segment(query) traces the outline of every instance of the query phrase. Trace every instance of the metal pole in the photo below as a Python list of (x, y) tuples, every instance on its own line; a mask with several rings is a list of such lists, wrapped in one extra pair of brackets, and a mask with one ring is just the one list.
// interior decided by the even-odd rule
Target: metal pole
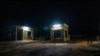
[(100, 34), (99, 36), (100, 32), (100, 17), (99, 12), (97, 7), (97, 17), (98, 25), (97, 23), (98, 27), (97, 36), (97, 42), (99, 42), (99, 38)]
[(17, 40), (17, 26), (14, 28), (16, 28), (15, 35), (16, 33), (15, 37), (15, 40)]
[(11, 40), (11, 25), (10, 27), (10, 42)]
[(41, 23), (40, 25), (40, 38), (41, 36)]
[(97, 15), (98, 27), (98, 34), (100, 34), (100, 21), (99, 17), (100, 19), (98, 8), (97, 11)]

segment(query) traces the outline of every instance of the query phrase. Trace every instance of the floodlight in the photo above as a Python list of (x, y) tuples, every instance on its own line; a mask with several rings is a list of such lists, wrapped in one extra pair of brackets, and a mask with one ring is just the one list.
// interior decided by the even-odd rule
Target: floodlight
[(54, 25), (52, 26), (54, 27), (61, 27), (61, 24), (56, 24)]
[(61, 24), (57, 24), (53, 25), (53, 28), (51, 29), (56, 30), (62, 29), (62, 28)]
[(25, 31), (29, 31), (29, 27), (23, 26), (23, 30)]

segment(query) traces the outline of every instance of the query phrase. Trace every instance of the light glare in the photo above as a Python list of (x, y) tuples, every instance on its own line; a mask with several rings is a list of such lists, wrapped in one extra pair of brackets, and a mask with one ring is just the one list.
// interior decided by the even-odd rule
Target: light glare
[(24, 26), (23, 29), (25, 31), (29, 31), (29, 27)]
[(52, 31), (53, 30), (57, 30), (62, 29), (62, 28), (61, 24), (57, 24), (53, 25)]
[(67, 44), (65, 43), (58, 43), (54, 45), (58, 46), (63, 46)]
[(61, 24), (56, 24), (54, 25), (52, 26), (54, 27), (61, 27)]

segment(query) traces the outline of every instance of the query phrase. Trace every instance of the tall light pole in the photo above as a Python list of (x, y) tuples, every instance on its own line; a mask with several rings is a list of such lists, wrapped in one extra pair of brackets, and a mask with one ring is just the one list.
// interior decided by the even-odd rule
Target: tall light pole
[(11, 29), (11, 25), (9, 31), (10, 29), (10, 40), (11, 42), (12, 33), (11, 35), (12, 30)]
[(98, 9), (97, 10), (97, 14), (98, 26), (98, 34), (100, 31), (100, 18), (99, 20), (100, 17)]
[(15, 40), (17, 40), (17, 26), (14, 27), (16, 28), (15, 31), (16, 31), (15, 34)]
[(97, 35), (98, 33), (97, 38), (97, 42), (99, 42), (99, 39), (100, 35), (99, 37), (100, 31), (100, 17), (98, 9), (97, 10), (97, 19), (98, 23), (97, 21), (98, 26), (98, 30)]
[(41, 36), (41, 23), (40, 25), (40, 38)]

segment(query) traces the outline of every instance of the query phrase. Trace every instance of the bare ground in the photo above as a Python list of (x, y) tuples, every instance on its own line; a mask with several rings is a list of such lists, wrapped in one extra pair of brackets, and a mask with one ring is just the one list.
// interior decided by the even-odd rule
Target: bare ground
[(31, 43), (17, 44), (18, 43), (14, 44), (9, 44), (11, 45), (8, 44), (4, 45), (0, 45), (1, 46), (0, 49), (1, 49), (0, 52), (0, 56), (100, 56), (100, 52), (98, 51), (93, 51), (83, 50), (87, 47), (89, 46), (84, 42), (80, 42), (82, 43), (67, 44), (69, 43)]

